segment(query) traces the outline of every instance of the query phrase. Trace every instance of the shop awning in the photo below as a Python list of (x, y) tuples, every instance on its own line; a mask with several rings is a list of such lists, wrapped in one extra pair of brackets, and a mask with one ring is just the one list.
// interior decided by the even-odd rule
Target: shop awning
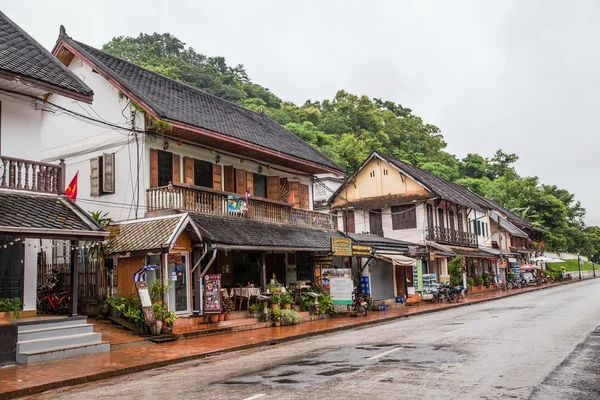
[(105, 250), (105, 254), (115, 254), (140, 251), (159, 252), (163, 249), (170, 251), (181, 234), (184, 230), (192, 241), (201, 241), (201, 234), (187, 213), (167, 216), (141, 219), (117, 223), (106, 228), (110, 233)]
[(341, 232), (320, 228), (312, 228), (287, 224), (272, 223), (242, 218), (227, 217), (204, 214), (190, 213), (190, 217), (198, 228), (204, 240), (217, 248), (237, 250), (274, 251), (304, 251), (331, 252), (331, 237), (345, 237)]
[(375, 235), (366, 234), (348, 233), (347, 236), (351, 238), (353, 242), (361, 245), (370, 246), (376, 251), (379, 251), (387, 253), (394, 253), (407, 254), (409, 246), (422, 247), (417, 244), (384, 237)]
[(431, 247), (431, 250), (435, 252), (436, 257), (453, 257), (457, 255), (454, 251), (447, 247), (431, 241), (426, 241), (427, 246)]
[(417, 261), (418, 260), (414, 259), (400, 255), (390, 254), (376, 254), (376, 258), (384, 260), (393, 263), (394, 265), (403, 266), (415, 266)]
[(459, 256), (470, 258), (497, 258), (497, 254), (492, 253), (478, 248), (465, 248), (461, 247), (449, 246), (449, 248)]

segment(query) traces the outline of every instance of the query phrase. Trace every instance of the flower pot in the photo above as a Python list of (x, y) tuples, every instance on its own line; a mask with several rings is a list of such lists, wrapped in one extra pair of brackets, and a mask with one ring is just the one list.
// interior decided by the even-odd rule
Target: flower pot
[(219, 320), (219, 315), (215, 314), (213, 314), (209, 316), (209, 319), (211, 323), (217, 323)]
[(110, 309), (110, 317), (113, 318), (120, 318), (122, 315), (121, 311), (119, 311), (114, 309)]
[(231, 316), (231, 314), (230, 313), (226, 313), (225, 315), (224, 313), (224, 320), (226, 321), (230, 320)]
[(275, 327), (280, 327), (281, 323), (280, 321), (275, 321), (274, 323)]
[(291, 304), (290, 303), (286, 303), (285, 305), (284, 303), (284, 308), (288, 310), (292, 309), (291, 308)]
[(218, 321), (224, 321), (225, 319), (225, 314), (219, 314), (218, 317)]
[(271, 304), (271, 309), (273, 310), (277, 310), (279, 308), (279, 304), (275, 303), (273, 304)]
[(149, 324), (150, 330), (152, 335), (158, 335), (161, 333), (163, 325), (163, 321), (158, 320), (153, 323)]

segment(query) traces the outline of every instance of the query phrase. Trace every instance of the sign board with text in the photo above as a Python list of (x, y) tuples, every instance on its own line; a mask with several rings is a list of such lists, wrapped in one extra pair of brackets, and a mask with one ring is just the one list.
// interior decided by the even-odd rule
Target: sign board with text
[(135, 285), (140, 301), (145, 323), (148, 324), (152, 323), (156, 320), (152, 305), (151, 298), (149, 293), (148, 286), (146, 282), (136, 282)]
[(348, 305), (352, 304), (352, 294), (354, 286), (353, 283), (351, 269), (322, 269), (322, 281), (323, 289), (329, 292), (332, 300), (335, 305)]
[(346, 238), (332, 237), (331, 240), (331, 248), (334, 256), (339, 257), (352, 256), (352, 242), (350, 238)]
[(352, 255), (355, 256), (371, 256), (372, 254), (372, 247), (370, 246), (359, 245), (355, 243), (352, 243)]

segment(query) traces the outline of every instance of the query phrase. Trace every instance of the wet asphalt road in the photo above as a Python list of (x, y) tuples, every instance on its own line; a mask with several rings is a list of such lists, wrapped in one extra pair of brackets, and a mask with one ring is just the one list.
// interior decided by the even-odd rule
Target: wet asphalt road
[(47, 392), (35, 397), (46, 399), (142, 399), (155, 398), (240, 399), (414, 399), (600, 399), (600, 330), (593, 332), (600, 323), (600, 279), (525, 294), (500, 300), (411, 318), (390, 323), (209, 358), (77, 387)]

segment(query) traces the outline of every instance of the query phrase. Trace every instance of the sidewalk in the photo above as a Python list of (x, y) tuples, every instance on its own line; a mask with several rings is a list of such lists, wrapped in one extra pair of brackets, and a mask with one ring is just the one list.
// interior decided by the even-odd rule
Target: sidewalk
[(149, 344), (119, 349), (106, 353), (90, 355), (32, 365), (22, 365), (0, 368), (0, 399), (11, 398), (39, 393), (48, 390), (85, 383), (165, 366), (227, 352), (231, 352), (327, 333), (390, 321), (401, 318), (508, 297), (527, 292), (578, 282), (574, 281), (546, 286), (476, 294), (467, 297), (464, 302), (456, 304), (422, 304), (388, 309), (384, 312), (369, 312), (368, 317), (343, 317), (324, 319), (293, 326), (273, 327), (177, 341), (161, 344)]

